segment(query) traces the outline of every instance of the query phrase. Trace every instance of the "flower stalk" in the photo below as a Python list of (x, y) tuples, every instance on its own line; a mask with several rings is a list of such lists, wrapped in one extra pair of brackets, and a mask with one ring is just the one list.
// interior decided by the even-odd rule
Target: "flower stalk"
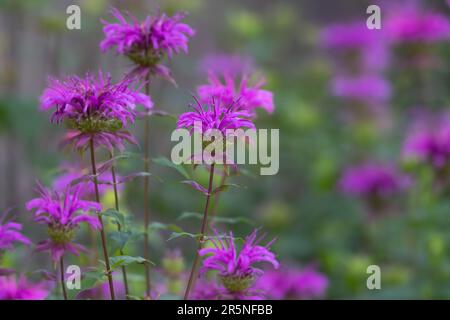
[(208, 212), (210, 201), (213, 185), (214, 174), (214, 170), (215, 164), (213, 163), (210, 168), (210, 175), (209, 179), (208, 192), (206, 196), (206, 200), (203, 218), (200, 233), (200, 237), (198, 243), (198, 249), (195, 256), (188, 283), (185, 293), (184, 298), (185, 300), (189, 299), (189, 293), (193, 290), (195, 285), (195, 281), (197, 277), (199, 261), (200, 257), (199, 252), (203, 247), (208, 217)]
[[(117, 184), (116, 173), (114, 164), (112, 164), (111, 167), (111, 171), (113, 187), (115, 204), (115, 210), (120, 211), (119, 199), (118, 195)], [(129, 290), (127, 273), (126, 268), (125, 266), (121, 266), (122, 273), (123, 277), (124, 289), (125, 289), (126, 299), (128, 299), (129, 295)], [(120, 224), (118, 222), (117, 227), (118, 231), (121, 232), (122, 228)], [(124, 254), (123, 249), (118, 250), (123, 257)], [(113, 159), (113, 154), (111, 151), (110, 155), (110, 159)]]
[(64, 263), (63, 256), (61, 256), (60, 261), (60, 275), (62, 291), (64, 300), (68, 300), (68, 298), (65, 284), (65, 280), (64, 273), (65, 275)]
[[(100, 231), (102, 246), (106, 269), (106, 273), (108, 280), (111, 298), (111, 300), (115, 300), (114, 286), (112, 276), (106, 244), (106, 240), (103, 221), (100, 213), (97, 212), (98, 219), (100, 224)], [(98, 186), (97, 173), (95, 157), (94, 142), (93, 136), (90, 140), (90, 151), (92, 170), (96, 201), (100, 204), (100, 199)]]

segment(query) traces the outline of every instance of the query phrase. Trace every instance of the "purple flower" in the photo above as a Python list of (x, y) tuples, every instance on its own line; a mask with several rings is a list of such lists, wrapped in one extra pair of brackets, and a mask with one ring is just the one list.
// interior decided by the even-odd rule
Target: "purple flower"
[(31, 242), (27, 237), (23, 236), (21, 232), (22, 228), (22, 225), (18, 223), (10, 221), (4, 223), (4, 218), (5, 220), (6, 212), (0, 219), (0, 254), (2, 250), (12, 250), (14, 242), (20, 242), (28, 246)]
[(214, 246), (213, 248), (204, 248), (199, 251), (200, 256), (204, 256), (211, 255), (204, 259), (201, 274), (211, 270), (218, 271), (218, 275), (221, 283), (227, 290), (231, 294), (248, 292), (256, 279), (263, 274), (262, 270), (255, 267), (255, 264), (262, 262), (270, 263), (274, 268), (278, 268), (279, 264), (274, 254), (269, 249), (273, 241), (264, 246), (259, 245), (261, 238), (257, 240), (257, 229), (246, 238), (240, 252), (236, 249), (232, 232), (225, 240), (216, 234), (216, 239), (210, 240)]
[(391, 41), (398, 43), (431, 43), (448, 40), (450, 36), (450, 23), (448, 19), (445, 15), (423, 9), (415, 5), (409, 6), (394, 9), (387, 19), (386, 28), (386, 33)]
[[(76, 298), (82, 300), (109, 300), (110, 298), (109, 283), (106, 281), (101, 284), (94, 287), (82, 291), (78, 293)], [(125, 287), (122, 281), (114, 280), (114, 287), (115, 291), (116, 299), (121, 300), (125, 300), (126, 298)]]
[(361, 69), (368, 71), (377, 71), (385, 67), (389, 59), (385, 38), (384, 34), (373, 30), (369, 30), (363, 21), (346, 23), (334, 24), (324, 28), (320, 36), (320, 42), (322, 47), (332, 52), (332, 57), (337, 60), (337, 67), (346, 72)]
[(194, 300), (218, 300), (221, 295), (223, 291), (217, 283), (216, 281), (208, 280), (202, 277), (196, 281), (195, 288), (192, 293), (190, 298)]
[(340, 188), (346, 193), (358, 196), (380, 198), (396, 194), (404, 190), (409, 187), (411, 182), (409, 177), (399, 172), (394, 166), (371, 162), (349, 168), (345, 171), (339, 183)]
[(235, 54), (210, 54), (203, 58), (200, 65), (200, 70), (209, 74), (211, 73), (216, 74), (228, 74), (232, 76), (236, 76), (240, 75), (249, 74), (253, 71), (254, 67), (254, 63), (252, 58), (247, 56), (243, 56)]
[(15, 276), (1, 277), (0, 275), (0, 300), (41, 300), (45, 299), (48, 295), (48, 290), (46, 290), (42, 284), (31, 284), (22, 276), (18, 281)]
[(39, 223), (48, 225), (48, 231), (49, 239), (39, 243), (36, 249), (38, 251), (50, 250), (52, 257), (54, 261), (59, 261), (62, 255), (67, 251), (75, 255), (79, 255), (79, 250), (84, 250), (84, 247), (73, 242), (75, 235), (80, 223), (85, 222), (93, 229), (97, 229), (102, 228), (97, 217), (89, 215), (88, 212), (92, 210), (98, 212), (102, 209), (101, 205), (95, 202), (80, 200), (80, 194), (82, 190), (82, 185), (78, 185), (74, 187), (66, 189), (64, 193), (55, 191), (52, 192), (44, 188), (42, 185), (38, 184), (38, 190), (41, 196), (30, 201), (26, 205), (26, 209), (30, 211), (34, 209), (34, 220)]
[(325, 294), (328, 284), (328, 280), (326, 276), (310, 267), (305, 269), (291, 268), (286, 268), (279, 270), (266, 272), (259, 280), (258, 278), (257, 286), (261, 288), (264, 292), (266, 297), (272, 299), (305, 299), (322, 298)]
[(410, 132), (406, 139), (403, 149), (403, 154), (405, 158), (413, 158), (429, 164), (438, 169), (442, 168), (449, 164), (450, 160), (450, 117), (446, 114), (438, 114), (430, 116), (426, 114), (425, 117), (420, 119), (414, 123)]
[(117, 8), (111, 8), (111, 14), (117, 19), (117, 23), (112, 23), (102, 20), (105, 38), (100, 45), (101, 50), (105, 52), (111, 48), (115, 47), (118, 54), (125, 55), (133, 61), (136, 65), (150, 69), (154, 73), (161, 75), (165, 78), (170, 77), (170, 72), (168, 68), (159, 64), (165, 54), (171, 59), (173, 55), (181, 52), (188, 53), (188, 44), (189, 38), (195, 34), (194, 30), (186, 24), (181, 22), (184, 18), (186, 14), (178, 13), (170, 17), (165, 14), (160, 14), (156, 16), (147, 16), (143, 22), (139, 22), (137, 18), (128, 13), (127, 14), (131, 22), (127, 21)]
[(134, 81), (132, 77), (127, 77), (114, 85), (109, 75), (104, 76), (100, 71), (97, 79), (88, 73), (84, 79), (76, 76), (70, 76), (63, 80), (49, 79), (49, 85), (44, 91), (40, 99), (40, 109), (44, 111), (55, 108), (50, 121), (58, 123), (65, 121), (71, 130), (64, 140), (63, 144), (72, 143), (79, 149), (86, 148), (92, 137), (96, 145), (102, 145), (110, 149), (114, 147), (123, 148), (123, 141), (136, 143), (131, 134), (123, 130), (128, 124), (135, 121), (137, 104), (142, 104), (146, 109), (151, 109), (153, 105), (149, 97), (129, 87)]
[(235, 101), (239, 101), (239, 109), (247, 111), (253, 115), (256, 108), (262, 108), (271, 114), (274, 110), (273, 93), (267, 90), (261, 89), (264, 84), (262, 80), (252, 84), (249, 83), (249, 78), (245, 73), (237, 80), (238, 77), (228, 73), (223, 74), (223, 82), (216, 73), (211, 72), (208, 79), (210, 83), (199, 86), (197, 90), (201, 103), (207, 103), (213, 99), (219, 100), (225, 105), (230, 105)]
[(205, 109), (203, 105), (196, 99), (196, 103), (189, 106), (195, 110), (192, 112), (187, 112), (180, 115), (177, 124), (177, 128), (187, 128), (195, 132), (203, 133), (215, 129), (220, 131), (226, 137), (226, 129), (232, 129), (247, 128), (256, 129), (253, 123), (250, 119), (250, 114), (246, 111), (239, 111), (238, 102), (232, 102), (228, 105), (224, 105), (222, 101), (214, 99), (210, 100)]
[(332, 93), (336, 96), (342, 98), (362, 103), (375, 104), (385, 102), (390, 96), (391, 90), (389, 82), (379, 76), (363, 75), (364, 76), (348, 77), (337, 77), (333, 79), (331, 86)]

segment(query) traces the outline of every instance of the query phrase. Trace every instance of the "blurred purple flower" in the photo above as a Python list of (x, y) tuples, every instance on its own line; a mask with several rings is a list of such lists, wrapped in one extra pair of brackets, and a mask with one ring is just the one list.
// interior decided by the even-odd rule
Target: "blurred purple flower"
[(238, 77), (227, 73), (223, 74), (223, 83), (221, 80), (219, 75), (211, 72), (208, 78), (209, 82), (208, 84), (202, 85), (197, 88), (198, 95), (202, 103), (208, 103), (213, 98), (221, 101), (225, 105), (229, 105), (233, 103), (233, 101), (238, 101), (239, 108), (249, 112), (254, 115), (256, 108), (262, 108), (271, 114), (274, 110), (273, 93), (267, 90), (261, 89), (265, 82), (261, 80), (255, 83), (249, 84), (249, 77), (245, 74), (240, 77), (239, 83), (237, 83)]
[(242, 249), (238, 252), (235, 246), (232, 232), (225, 240), (216, 233), (216, 239), (210, 240), (214, 246), (213, 248), (204, 248), (199, 251), (200, 256), (204, 256), (211, 255), (204, 259), (201, 271), (202, 274), (210, 270), (219, 271), (218, 275), (221, 282), (225, 289), (231, 294), (242, 294), (249, 297), (248, 293), (256, 278), (262, 275), (263, 271), (253, 266), (257, 263), (264, 262), (271, 263), (274, 268), (278, 268), (279, 264), (275, 256), (269, 249), (273, 241), (270, 242), (265, 246), (258, 245), (262, 238), (257, 239), (257, 229), (245, 239)]
[(208, 74), (218, 74), (222, 75), (227, 74), (234, 77), (235, 76), (251, 74), (254, 68), (254, 63), (252, 58), (248, 56), (244, 56), (236, 54), (210, 54), (203, 58), (200, 64), (200, 70)]
[(177, 124), (177, 128), (186, 128), (196, 132), (203, 133), (207, 132), (209, 130), (217, 129), (226, 137), (226, 129), (232, 129), (247, 128), (256, 129), (253, 123), (250, 119), (250, 114), (245, 111), (239, 111), (238, 106), (239, 102), (232, 102), (228, 105), (224, 105), (222, 101), (214, 99), (210, 100), (207, 105), (207, 109), (205, 110), (203, 105), (196, 99), (196, 103), (188, 105), (195, 110), (192, 112), (187, 112), (180, 115)]
[(216, 281), (206, 279), (202, 277), (196, 281), (195, 288), (192, 293), (190, 297), (191, 299), (196, 300), (217, 300), (221, 296), (223, 289), (219, 287), (219, 286)]
[(373, 197), (377, 198), (392, 195), (401, 192), (410, 186), (411, 182), (410, 178), (406, 175), (398, 171), (394, 166), (372, 162), (371, 162), (346, 169), (339, 183), (341, 190), (345, 192), (356, 196)]
[[(20, 242), (28, 246), (31, 242), (29, 239), (21, 234), (22, 226), (21, 224), (13, 222), (7, 222), (0, 225), (0, 252), (3, 250), (13, 250), (13, 242)], [(1, 218), (0, 223), (2, 223)]]
[(391, 41), (395, 43), (430, 43), (447, 40), (450, 36), (450, 23), (448, 19), (445, 15), (436, 12), (432, 12), (426, 9), (421, 8), (416, 5), (408, 5), (393, 9), (388, 17), (386, 24), (386, 33)]
[(93, 229), (99, 229), (101, 226), (96, 216), (92, 216), (87, 213), (91, 210), (101, 211), (101, 205), (95, 202), (80, 200), (80, 194), (82, 189), (81, 185), (66, 189), (65, 192), (51, 191), (45, 189), (42, 185), (38, 184), (38, 191), (41, 196), (30, 201), (26, 204), (26, 209), (30, 211), (34, 210), (34, 221), (48, 226), (48, 231), (49, 239), (39, 243), (35, 249), (38, 251), (50, 250), (53, 260), (57, 262), (65, 252), (69, 252), (75, 255), (79, 255), (79, 250), (84, 250), (84, 247), (73, 242), (75, 235), (80, 223), (85, 222)]
[(389, 82), (383, 78), (378, 76), (365, 75), (361, 76), (351, 77), (340, 76), (333, 79), (331, 85), (332, 94), (341, 98), (352, 100), (358, 102), (372, 104), (376, 104), (384, 102), (390, 97), (391, 90)]
[(102, 20), (105, 37), (99, 46), (104, 53), (109, 49), (115, 47), (118, 54), (127, 55), (137, 66), (144, 67), (154, 73), (166, 78), (171, 78), (169, 69), (159, 63), (166, 54), (170, 59), (174, 55), (182, 51), (188, 54), (188, 44), (189, 38), (195, 34), (194, 30), (186, 24), (181, 22), (184, 18), (186, 14), (178, 13), (170, 17), (165, 14), (160, 14), (156, 16), (147, 16), (143, 22), (139, 22), (138, 19), (127, 12), (127, 15), (131, 21), (128, 23), (118, 9), (112, 7), (111, 14), (118, 22), (112, 23)]
[[(89, 289), (84, 290), (77, 294), (77, 299), (84, 300), (110, 300), (110, 292), (109, 285), (107, 281), (106, 281), (101, 284)], [(122, 281), (114, 280), (114, 285), (115, 295), (116, 299), (121, 300), (125, 300), (126, 298), (125, 287)]]
[(326, 276), (310, 267), (306, 268), (302, 270), (297, 268), (289, 268), (287, 267), (280, 270), (266, 272), (259, 280), (258, 278), (257, 286), (261, 288), (264, 292), (266, 297), (272, 299), (307, 299), (320, 298), (324, 297), (328, 284), (328, 280)]
[(343, 23), (330, 25), (323, 29), (319, 40), (322, 47), (332, 52), (332, 57), (337, 60), (337, 67), (348, 73), (352, 69), (362, 69), (366, 71), (377, 71), (383, 69), (387, 64), (389, 57), (384, 34), (367, 28), (365, 21), (359, 21), (357, 22)]
[(81, 149), (86, 147), (92, 137), (97, 146), (101, 145), (110, 149), (114, 147), (123, 148), (123, 141), (136, 143), (131, 134), (123, 130), (128, 124), (134, 122), (136, 115), (136, 108), (139, 103), (149, 110), (153, 105), (150, 97), (139, 92), (139, 88), (135, 90), (130, 88), (135, 79), (128, 77), (113, 85), (110, 75), (104, 76), (100, 71), (97, 79), (88, 73), (84, 79), (76, 76), (70, 76), (63, 80), (49, 79), (49, 85), (44, 91), (40, 99), (40, 109), (44, 111), (52, 108), (56, 108), (51, 117), (51, 121), (59, 123), (65, 120), (71, 130), (64, 140), (63, 144), (73, 143), (76, 147)]
[(437, 169), (442, 168), (449, 164), (450, 160), (450, 118), (448, 114), (438, 114), (430, 116), (426, 114), (416, 121), (413, 125), (405, 141), (403, 149), (403, 156), (406, 158), (414, 158), (420, 161), (427, 162)]
[(48, 290), (46, 290), (42, 284), (32, 284), (27, 281), (24, 277), (20, 277), (18, 281), (15, 276), (10, 276), (4, 277), (0, 276), (0, 300), (41, 300), (45, 299), (48, 295)]

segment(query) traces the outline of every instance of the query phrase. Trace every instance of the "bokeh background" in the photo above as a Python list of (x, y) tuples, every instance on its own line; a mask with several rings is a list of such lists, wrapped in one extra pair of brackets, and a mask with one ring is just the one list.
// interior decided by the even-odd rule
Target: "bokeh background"
[[(57, 148), (64, 129), (49, 123), (49, 114), (38, 112), (38, 101), (49, 75), (83, 74), (100, 68), (111, 73), (116, 79), (130, 67), (130, 62), (112, 53), (101, 54), (98, 43), (103, 39), (101, 18), (111, 21), (108, 10), (111, 5), (128, 10), (139, 17), (159, 10), (167, 12), (188, 11), (189, 15), (186, 20), (198, 33), (190, 42), (188, 55), (178, 54), (169, 63), (178, 87), (159, 79), (152, 83), (151, 94), (157, 108), (175, 115), (185, 111), (197, 86), (207, 81), (201, 62), (211, 54), (232, 54), (252, 57), (258, 73), (265, 75), (268, 89), (274, 92), (276, 110), (272, 116), (260, 111), (256, 122), (258, 128), (280, 128), (280, 172), (274, 176), (258, 176), (258, 167), (248, 166), (232, 181), (247, 187), (243, 189), (231, 189), (222, 195), (217, 210), (222, 217), (247, 217), (253, 225), (244, 222), (221, 226), (221, 230), (232, 229), (235, 235), (243, 236), (256, 227), (262, 227), (270, 237), (278, 238), (273, 248), (282, 263), (298, 267), (313, 266), (329, 279), (325, 298), (450, 298), (450, 195), (433, 187), (435, 178), (432, 167), (412, 165), (402, 157), (402, 148), (410, 126), (419, 112), (442, 112), (449, 106), (449, 67), (450, 49), (448, 39), (422, 42), (424, 62), (414, 60), (417, 51), (388, 41), (383, 31), (389, 16), (401, 13), (411, 1), (385, 1), (380, 3), (382, 10), (382, 30), (367, 31), (374, 49), (365, 43), (350, 48), (355, 56), (366, 50), (373, 55), (367, 68), (353, 70), (342, 55), (341, 48), (326, 43), (326, 30), (336, 24), (366, 24), (366, 7), (374, 1), (290, 0), (240, 0), (90, 1), (0, 0), (0, 211), (12, 207), (28, 236), (37, 243), (45, 234), (44, 228), (33, 223), (23, 204), (34, 196), (34, 186), (37, 179), (50, 186), (61, 165), (76, 160), (78, 156)], [(151, 181), (151, 206), (153, 221), (178, 224), (190, 232), (197, 232), (199, 221), (194, 219), (178, 220), (181, 213), (201, 211), (204, 200), (201, 195), (180, 182), (183, 178), (175, 170), (152, 163), (150, 172), (160, 178)], [(413, 181), (409, 187), (383, 200), (383, 206), (375, 205), (365, 197), (346, 192), (339, 187), (345, 169), (368, 161), (390, 163)], [(180, 248), (189, 268), (196, 245), (192, 238), (180, 238), (168, 241), (169, 230), (151, 234), (152, 260), (159, 266), (167, 250)], [(29, 274), (34, 270), (53, 270), (46, 254), (32, 254), (29, 248), (21, 247), (4, 257), (3, 264)], [(153, 117), (151, 121), (151, 155), (170, 157), (170, 136), (176, 122), (170, 117)], [(121, 194), (124, 211), (133, 215), (136, 222), (142, 221), (142, 181), (136, 180), (127, 185)], [(356, 96), (344, 85), (336, 84), (340, 76), (373, 76), (381, 81), (380, 88), (371, 84), (358, 86)], [(77, 3), (81, 8), (81, 30), (66, 30), (66, 7)], [(382, 290), (368, 290), (366, 268), (372, 264), (380, 265), (382, 274)], [(424, 1), (420, 10), (431, 10), (449, 18), (450, 9), (445, 0)], [(134, 291), (142, 290), (142, 267), (134, 266), (131, 275)], [(140, 164), (131, 158), (118, 163), (120, 173), (136, 171)], [(206, 183), (208, 172), (185, 167), (201, 182)], [(139, 243), (126, 249), (138, 255), (141, 247)], [(345, 28), (331, 39), (345, 38)], [(112, 195), (107, 193), (103, 201), (112, 205)], [(139, 137), (142, 126), (138, 124), (134, 130)], [(131, 152), (141, 152), (138, 148), (130, 147)]]

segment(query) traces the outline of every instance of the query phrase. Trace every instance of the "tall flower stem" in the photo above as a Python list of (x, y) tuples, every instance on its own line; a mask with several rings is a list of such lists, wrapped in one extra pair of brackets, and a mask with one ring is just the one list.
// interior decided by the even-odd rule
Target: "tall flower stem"
[(215, 164), (213, 163), (210, 168), (210, 175), (209, 179), (208, 192), (206, 196), (206, 201), (205, 206), (202, 223), (200, 233), (200, 237), (198, 243), (198, 250), (197, 250), (187, 286), (184, 297), (185, 300), (189, 299), (189, 294), (193, 289), (195, 285), (195, 281), (197, 276), (199, 260), (200, 260), (199, 254), (199, 250), (203, 247), (207, 224), (208, 216), (208, 212), (211, 196), (213, 186), (214, 172), (214, 168)]
[[(211, 218), (212, 218), (217, 215), (217, 208), (219, 203), (220, 195), (221, 193), (219, 192), (214, 195), (214, 197), (213, 202), (211, 210)], [(225, 185), (227, 178), (227, 172), (225, 168), (223, 170), (223, 174), (220, 181), (219, 186), (219, 188), (224, 185)], [(211, 221), (210, 224), (213, 225), (213, 221)]]
[(61, 256), (60, 261), (60, 276), (62, 291), (64, 299), (64, 300), (68, 300), (68, 298), (65, 284), (65, 280), (64, 273), (65, 275), (64, 265), (63, 256)]
[[(144, 258), (148, 261), (150, 257), (149, 250), (149, 245), (148, 228), (150, 220), (149, 193), (149, 177), (145, 175), (144, 180), (144, 226), (145, 230), (144, 237)], [(150, 158), (150, 143), (149, 139), (150, 131), (150, 118), (148, 114), (145, 118), (144, 139), (144, 172), (149, 172)], [(150, 297), (151, 291), (151, 285), (150, 268), (149, 264), (145, 264), (146, 293), (147, 297)], [(147, 73), (145, 87), (145, 93), (148, 97), (150, 91), (149, 82), (150, 73)]]
[[(100, 213), (98, 212), (97, 214), (100, 225), (101, 226), (100, 231), (102, 245), (103, 253), (105, 261), (107, 278), (108, 278), (111, 300), (115, 300), (114, 288), (111, 269), (110, 267), (109, 258), (106, 245), (106, 240), (103, 221)], [(92, 169), (93, 179), (95, 191), (96, 201), (100, 204), (100, 199), (98, 186), (97, 173), (95, 157), (94, 144), (93, 138), (91, 136), (90, 143), (90, 152)]]
[[(116, 173), (114, 164), (111, 165), (111, 170), (113, 186), (115, 203), (115, 209), (120, 212), (119, 197), (118, 198), (117, 184)], [(129, 295), (129, 290), (127, 276), (126, 268), (127, 267), (123, 266), (121, 268), (123, 277), (124, 287), (125, 287), (126, 299), (128, 299)], [(121, 232), (122, 227), (118, 222), (117, 227), (118, 231)], [(118, 250), (123, 257), (124, 253), (122, 249)], [(113, 154), (111, 151), (110, 155), (110, 159), (113, 159)]]

